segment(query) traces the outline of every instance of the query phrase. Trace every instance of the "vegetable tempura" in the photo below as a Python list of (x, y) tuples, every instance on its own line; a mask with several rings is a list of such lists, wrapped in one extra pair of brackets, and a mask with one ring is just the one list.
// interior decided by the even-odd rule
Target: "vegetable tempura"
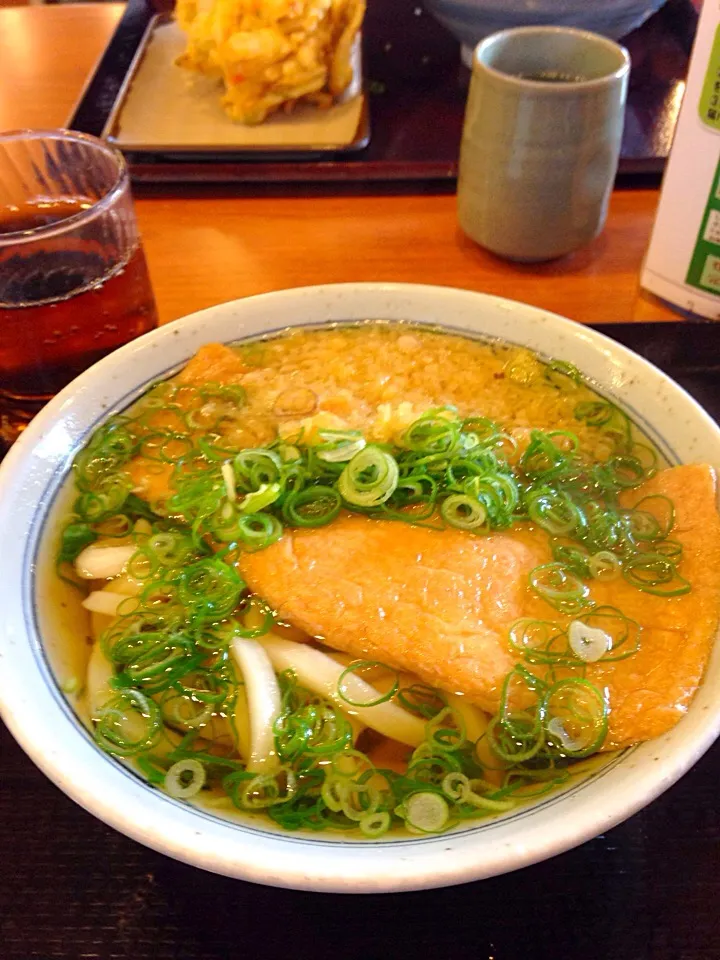
[(247, 124), (259, 124), (280, 107), (290, 111), (300, 100), (327, 108), (347, 90), (353, 78), (352, 51), (365, 11), (365, 0), (177, 0), (176, 13), (178, 22), (188, 37), (187, 49), (177, 62), (183, 67), (222, 79), (225, 90), (222, 100), (225, 110), (234, 121)]

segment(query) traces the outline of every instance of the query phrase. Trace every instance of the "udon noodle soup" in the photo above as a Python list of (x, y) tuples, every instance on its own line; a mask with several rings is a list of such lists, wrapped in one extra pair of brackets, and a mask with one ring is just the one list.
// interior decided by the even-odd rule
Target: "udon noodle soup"
[(57, 547), (57, 575), (81, 590), (92, 642), (76, 630), (73, 675), (64, 679), (100, 748), (134, 767), (152, 787), (223, 813), (239, 809), (291, 830), (348, 831), (348, 837), (379, 837), (391, 830), (427, 835), (503, 813), (587, 775), (588, 765), (667, 730), (681, 718), (700, 682), (717, 623), (720, 527), (710, 466), (667, 467), (621, 409), (594, 391), (568, 362), (543, 360), (525, 349), (402, 324), (374, 323), (289, 332), (262, 341), (203, 347), (179, 375), (154, 385), (131, 409), (108, 418), (74, 460), (73, 494)]

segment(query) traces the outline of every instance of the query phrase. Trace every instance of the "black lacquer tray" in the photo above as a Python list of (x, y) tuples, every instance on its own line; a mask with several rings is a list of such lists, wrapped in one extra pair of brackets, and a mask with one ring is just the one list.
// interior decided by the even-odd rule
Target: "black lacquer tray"
[[(422, 8), (422, 0), (369, 0), (363, 31), (364, 83), (369, 114), (370, 141), (366, 148), (344, 153), (290, 158), (279, 156), (263, 158), (208, 149), (182, 157), (149, 146), (141, 151), (126, 151), (135, 182), (239, 182), (252, 183), (349, 182), (454, 184), (470, 72), (460, 65), (459, 43)], [(690, 0), (669, 0), (652, 18), (622, 41), (629, 51), (633, 62), (618, 176), (661, 174), (667, 158), (682, 97), (689, 56), (697, 22), (697, 13)], [(72, 128), (99, 136), (103, 133), (153, 16), (171, 0), (130, 0), (117, 29), (67, 124)]]

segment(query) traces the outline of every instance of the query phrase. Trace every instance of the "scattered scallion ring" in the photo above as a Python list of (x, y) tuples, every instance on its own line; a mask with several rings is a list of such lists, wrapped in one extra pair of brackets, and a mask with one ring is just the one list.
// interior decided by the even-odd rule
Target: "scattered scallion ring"
[(378, 506), (388, 500), (397, 486), (399, 477), (398, 464), (393, 456), (376, 445), (368, 445), (353, 457), (344, 469), (338, 481), (338, 490), (345, 502), (353, 506), (368, 507)]
[(200, 792), (206, 781), (206, 770), (202, 763), (195, 759), (184, 759), (176, 762), (168, 770), (164, 780), (165, 791), (174, 799), (190, 799)]
[(529, 582), (534, 591), (555, 608), (565, 613), (573, 613), (582, 609), (587, 605), (590, 592), (588, 586), (577, 576), (561, 563), (553, 562), (536, 567), (529, 575)]
[(353, 707), (372, 707), (388, 701), (394, 698), (398, 692), (400, 680), (397, 671), (393, 671), (393, 680), (388, 690), (384, 693), (380, 693), (378, 697), (367, 701), (358, 701), (348, 696), (347, 683), (348, 678), (358, 675), (362, 678), (362, 672), (378, 668), (385, 668), (385, 665), (377, 661), (365, 660), (358, 660), (350, 664), (341, 674), (337, 682), (337, 694), (342, 701)]
[(441, 502), (440, 511), (444, 520), (452, 526), (465, 530), (477, 530), (485, 524), (487, 517), (487, 511), (485, 507), (480, 501), (465, 494), (452, 494)]

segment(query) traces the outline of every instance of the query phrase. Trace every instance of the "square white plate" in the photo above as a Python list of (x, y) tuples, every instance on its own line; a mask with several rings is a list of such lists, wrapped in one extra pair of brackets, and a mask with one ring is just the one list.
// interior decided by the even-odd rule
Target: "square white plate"
[(261, 124), (252, 126), (235, 123), (227, 116), (221, 105), (222, 85), (220, 80), (200, 75), (177, 65), (176, 60), (185, 50), (186, 36), (174, 21), (158, 15), (150, 23), (103, 131), (103, 136), (121, 150), (135, 152), (201, 153), (209, 151), (239, 153), (247, 152), (257, 159), (258, 151), (271, 154), (337, 152), (363, 149), (369, 138), (366, 103), (362, 90), (360, 44), (356, 42), (354, 54), (354, 80), (340, 102), (327, 109), (302, 104), (289, 113), (278, 111)]

